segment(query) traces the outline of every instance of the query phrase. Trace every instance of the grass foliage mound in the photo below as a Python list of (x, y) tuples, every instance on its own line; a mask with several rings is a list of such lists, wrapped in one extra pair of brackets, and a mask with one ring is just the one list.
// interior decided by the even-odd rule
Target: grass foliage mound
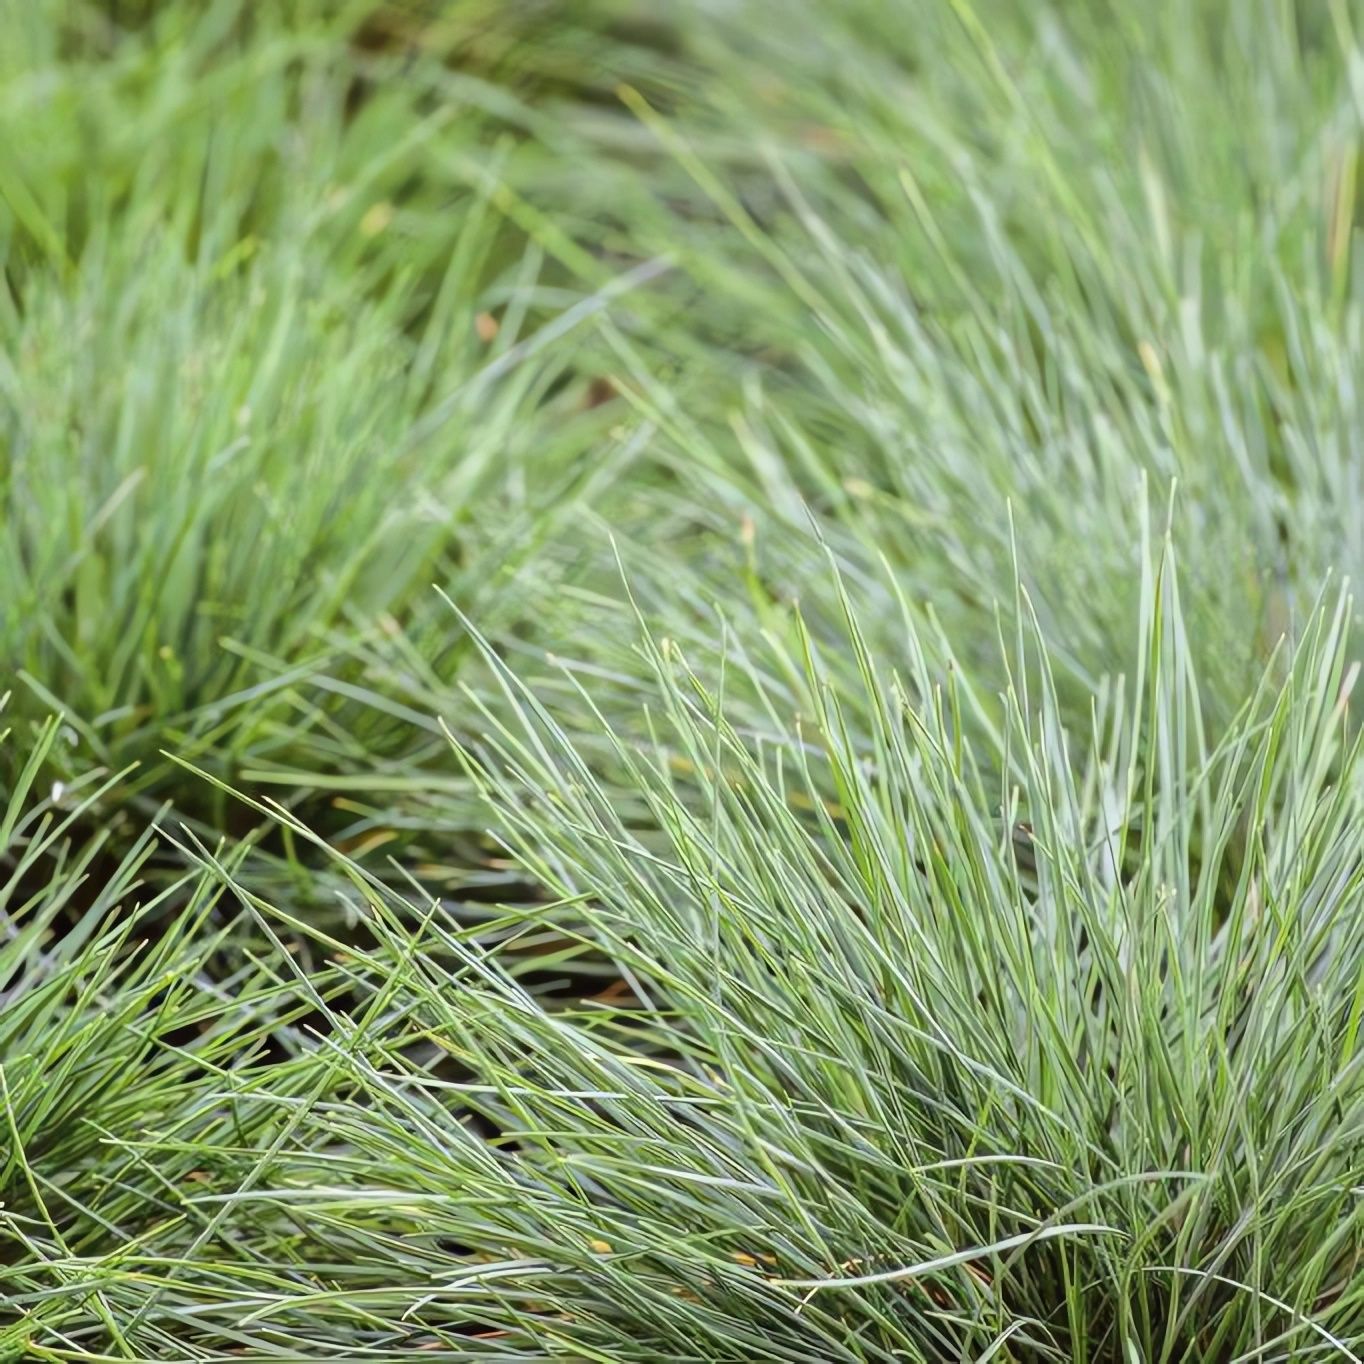
[(673, 7), (305, 0), (278, 5), (0, 2), (0, 1150), (0, 1359), (63, 1361), (546, 1359), (614, 1361), (1308, 1361), (1364, 1357), (1364, 762), (1359, 723), (1363, 282), (1356, 254), (1364, 16), (1349, 0), (953, 1), (689, 0)]

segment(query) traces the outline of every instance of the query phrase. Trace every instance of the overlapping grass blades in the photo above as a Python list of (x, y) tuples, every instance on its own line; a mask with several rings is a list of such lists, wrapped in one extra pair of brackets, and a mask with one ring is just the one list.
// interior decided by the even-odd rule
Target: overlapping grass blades
[[(802, 662), (814, 708), (802, 717), (773, 713), (772, 735), (756, 740), (727, 722), (723, 678), (699, 678), (673, 648), (645, 637), (655, 743), (620, 747), (610, 792), (531, 693), (505, 675), (509, 713), (474, 764), (513, 852), (555, 899), (499, 921), (492, 950), (455, 931), (435, 903), (399, 901), (350, 868), (365, 935), (342, 941), (240, 891), (274, 953), (275, 990), (289, 976), (287, 939), (312, 940), (319, 958), (290, 987), (310, 1008), (309, 1042), (262, 1137), (205, 1122), (186, 1157), (209, 1176), (172, 1195), (180, 1215), (159, 1231), (164, 1289), (115, 1261), (79, 1268), (126, 1306), (144, 1302), (126, 1345), (153, 1358), (163, 1331), (205, 1359), (237, 1338), (252, 1347), (399, 1359), (421, 1351), (623, 1359), (1229, 1358), (1347, 1356), (1364, 1323), (1357, 1171), (1364, 1131), (1364, 1074), (1358, 1048), (1364, 960), (1359, 742), (1346, 732), (1348, 601), (1327, 600), (1277, 684), (1258, 687), (1222, 734), (1210, 732), (1169, 562), (1144, 580), (1139, 675), (1100, 698), (1088, 733), (1064, 727), (1043, 639), (1030, 627), (1007, 650), (1011, 687), (998, 730), (969, 723), (977, 699), (968, 669), (935, 667), (909, 611), (895, 657), (873, 659), (854, 615), (844, 624), (863, 690), (835, 699), (813, 647)], [(561, 1003), (524, 979), (526, 948), (538, 943), (550, 974), (586, 951), (612, 962), (617, 982), (586, 1001)], [(174, 1130), (143, 1138), (144, 1180), (175, 1163), (181, 1140)], [(727, 662), (761, 693), (763, 649)], [(622, 819), (614, 784), (633, 791), (647, 818)], [(1023, 689), (1025, 652), (1042, 680)], [(101, 1330), (92, 1295), (83, 1330)]]
[[(790, 4), (697, 0), (654, 15), (620, 3), (0, 4), (0, 683), (14, 730), (0, 747), (0, 1357), (72, 1360), (379, 1359), (1222, 1361), (1348, 1359), (1364, 1354), (1359, 1193), (1364, 945), (1355, 609), (1339, 578), (1359, 575), (1358, 7), (1212, 0)], [(1181, 579), (1146, 527), (1167, 516)]]
[(255, 14), (229, 3), (196, 16), (185, 6), (145, 29), (68, 33), (60, 6), (36, 6), (17, 22), (0, 109), (7, 149), (0, 226), (0, 436), (3, 440), (0, 643), (16, 724), (61, 711), (80, 740), (71, 769), (140, 767), (106, 795), (108, 817), (131, 802), (142, 819), (167, 794), (198, 814), (199, 784), (182, 784), (158, 753), (167, 747), (233, 777), (307, 787), (398, 757), (412, 769), (435, 745), (424, 715), (389, 695), (382, 678), (452, 661), (432, 583), (457, 591), (489, 619), (524, 625), (517, 577), (622, 461), (585, 399), (588, 383), (564, 338), (643, 277), (603, 264), (590, 281), (575, 277), (507, 214), (505, 181), (519, 164), (516, 95), (444, 73), (439, 53), (409, 64), (405, 81), (381, 81), (396, 61), (349, 45), (339, 6)]

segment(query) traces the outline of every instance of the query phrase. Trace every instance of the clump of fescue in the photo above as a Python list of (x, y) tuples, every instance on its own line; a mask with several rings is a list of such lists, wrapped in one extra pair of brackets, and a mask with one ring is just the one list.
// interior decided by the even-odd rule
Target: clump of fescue
[[(491, 114), (476, 86), (431, 108), (444, 68), (438, 55), (407, 64), (404, 81), (385, 81), (398, 57), (367, 54), (323, 7), (249, 15), (228, 4), (207, 15), (171, 6), (156, 26), (71, 33), (59, 6), (32, 6), (1, 61), (0, 124), (7, 149), (0, 204), (0, 658), (13, 723), (26, 729), (61, 711), (70, 737), (49, 759), (65, 778), (98, 766), (124, 774), (99, 802), (106, 824), (131, 809), (128, 840), (165, 797), (212, 821), (229, 817), (161, 755), (167, 748), (233, 780), (291, 792), (399, 760), (407, 773), (443, 746), (422, 713), (398, 697), (439, 660), (444, 677), (458, 671), (459, 646), (438, 659), (431, 626), (448, 622), (432, 583), (479, 601), (479, 617), (523, 624), (518, 575), (620, 462), (563, 340), (622, 287), (609, 266), (580, 281), (494, 205), (493, 167), (510, 176), (506, 122), (521, 106), (508, 94)], [(0, 762), (0, 792), (15, 778)]]
[[(148, 831), (121, 855), (111, 855), (109, 833), (85, 834), (112, 779), (95, 776), (49, 786), (45, 764), (61, 730), (54, 719), (27, 745), (0, 729), (0, 746), (16, 746), (16, 778), (0, 808), (0, 1359), (128, 1357), (134, 1341), (143, 1358), (166, 1358), (181, 1332), (174, 1293), (145, 1323), (138, 1315), (179, 1258), (212, 1239), (214, 1219), (186, 1206), (185, 1197), (223, 1178), (212, 1146), (271, 1140), (296, 1091), (300, 1001), (251, 945), (251, 926), (223, 906), (217, 879), (195, 874), (151, 891), (142, 880), (155, 843)], [(259, 1260), (264, 1244), (258, 1242), (247, 1254)]]
[[(203, 1352), (227, 1341), (229, 1318), (248, 1343), (327, 1348), (625, 1359), (1147, 1359), (1350, 1358), (1364, 1328), (1358, 1169), (1364, 1132), (1361, 752), (1347, 725), (1346, 601), (1315, 615), (1280, 687), (1259, 687), (1224, 730), (1207, 730), (1171, 569), (1144, 578), (1137, 676), (1096, 696), (1089, 732), (1064, 729), (1042, 641), (1026, 630), (1009, 650), (1003, 723), (992, 732), (964, 670), (934, 668), (909, 611), (897, 655), (872, 657), (852, 614), (844, 636), (863, 683), (860, 695), (834, 698), (814, 650), (803, 661), (815, 707), (801, 717), (775, 711), (762, 739), (728, 724), (724, 678), (699, 679), (670, 647), (646, 640), (654, 741), (617, 747), (615, 780), (647, 814), (627, 818), (546, 711), (508, 675), (511, 713), (476, 766), (513, 850), (554, 901), (502, 916), (503, 949), (478, 949), (432, 904), (397, 904), (352, 871), (368, 937), (337, 942), (256, 901), (262, 923), (326, 945), (335, 964), (293, 977), (325, 1038), (314, 1051), (318, 1097), (292, 1109), (276, 1142), (199, 1157), (252, 1172), (238, 1191), (188, 1196), (190, 1207), (229, 1207), (215, 1251), (236, 1312), (215, 1305), (201, 1265), (174, 1271)], [(613, 963), (615, 983), (580, 1003), (555, 1005), (545, 986), (587, 952)], [(750, 639), (729, 664), (760, 692), (763, 642)], [(1024, 652), (1042, 680), (1024, 688)]]
[[(17, 735), (0, 747), (0, 1355), (49, 1359), (1123, 1360), (1359, 1358), (1364, 1340), (1361, 1209), (1364, 825), (1348, 597), (1310, 609), (1325, 570), (1358, 568), (1357, 41), (1345, 6), (1038, 4), (683, 5), (641, 34), (605, 0), (567, 18), (314, 0), (278, 7), (227, 4), (93, 7), (25, 4), (0, 55), (0, 647)], [(1142, 528), (1172, 483), (1184, 605)], [(427, 890), (512, 885), (516, 908), (438, 904)], [(646, 631), (602, 589), (611, 533)], [(269, 857), (230, 838), (273, 812)], [(168, 797), (191, 827), (152, 833)]]
[[(497, 735), (491, 789), (515, 847), (564, 903), (553, 916), (611, 952), (636, 997), (667, 1020), (656, 1060), (673, 1071), (645, 1103), (625, 1084), (611, 1123), (588, 1119), (540, 1142), (561, 1199), (615, 1212), (601, 1227), (626, 1280), (670, 1264), (696, 1309), (660, 1302), (645, 1337), (665, 1353), (695, 1333), (721, 1359), (728, 1329), (771, 1340), (773, 1355), (869, 1358), (1048, 1354), (1070, 1359), (1288, 1356), (1359, 1341), (1364, 1316), (1356, 1266), (1364, 1244), (1355, 1175), (1364, 1139), (1364, 1064), (1358, 1051), (1364, 942), (1360, 754), (1345, 717), (1355, 673), (1345, 654), (1346, 601), (1316, 619), (1282, 690), (1262, 686), (1223, 731), (1208, 731), (1171, 568), (1143, 578), (1137, 678), (1096, 698), (1090, 733), (1065, 731), (1041, 640), (1035, 640), (1041, 684), (1029, 694), (1020, 633), (1000, 730), (982, 739), (968, 677), (930, 668), (908, 617), (899, 656), (872, 658), (852, 613), (845, 638), (865, 691), (844, 702), (821, 686), (821, 659), (806, 657), (814, 714), (770, 717), (773, 736), (758, 741), (726, 723), (723, 676), (703, 686), (678, 659), (649, 646), (657, 681), (657, 748), (618, 756), (651, 818), (631, 829), (531, 698), (520, 697), (524, 727)], [(554, 1100), (545, 1094), (530, 1131), (552, 1129)], [(660, 1231), (686, 1229), (690, 1256)]]
[[(676, 314), (608, 336), (619, 372), (659, 431), (655, 449), (692, 514), (668, 552), (701, 568), (746, 520), (757, 528), (753, 589), (773, 598), (819, 591), (789, 574), (781, 542), (801, 539), (810, 518), (851, 567), (887, 558), (910, 596), (932, 602), (978, 676), (993, 665), (993, 612), (1020, 565), (1056, 661), (1058, 691), (1078, 722), (1100, 677), (1133, 668), (1129, 634), (1140, 573), (1135, 507), (1180, 485), (1175, 512), (1195, 649), (1209, 707), (1227, 720), (1289, 623), (1306, 610), (1327, 570), (1357, 576), (1364, 563), (1357, 526), (1360, 324), (1355, 218), (1358, 35), (1342, 9), (1326, 5), (1153, 3), (1137, 18), (1105, 3), (900, 5), (864, 0), (791, 17), (781, 0), (750, 0), (712, 10), (680, 6), (677, 21), (696, 72), (681, 101), (630, 88), (609, 140), (586, 118), (587, 148), (628, 144), (635, 156), (597, 161), (612, 190), (584, 184), (604, 231), (678, 260)], [(738, 548), (712, 578), (713, 592), (733, 597)], [(632, 532), (656, 555), (661, 531)]]

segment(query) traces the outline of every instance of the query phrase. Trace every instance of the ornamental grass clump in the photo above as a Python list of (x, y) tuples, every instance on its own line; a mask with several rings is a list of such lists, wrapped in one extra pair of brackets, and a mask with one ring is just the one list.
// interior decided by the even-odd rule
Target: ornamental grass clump
[[(835, 695), (813, 644), (798, 661), (814, 701), (802, 715), (774, 710), (765, 736), (736, 730), (725, 713), (731, 671), (760, 694), (772, 656), (761, 640), (733, 642), (724, 675), (699, 677), (662, 637), (640, 644), (652, 688), (649, 743), (617, 745), (612, 785), (636, 794), (628, 818), (548, 710), (511, 675), (484, 747), (464, 754), (492, 805), (491, 825), (549, 900), (505, 913), (481, 943), (415, 891), (405, 901), (344, 861), (359, 932), (336, 937), (237, 886), (279, 980), (310, 1010), (303, 1055), (285, 1068), (307, 1095), (280, 1105), (268, 1140), (205, 1124), (192, 1157), (216, 1182), (175, 1191), (180, 1217), (162, 1227), (169, 1285), (153, 1289), (112, 1257), (98, 1272), (108, 1291), (144, 1301), (130, 1346), (170, 1327), (202, 1358), (234, 1340), (296, 1351), (630, 1359), (1351, 1359), (1364, 1331), (1358, 1169), (1364, 1132), (1361, 753), (1349, 728), (1348, 599), (1327, 597), (1277, 683), (1257, 686), (1221, 732), (1209, 728), (1169, 560), (1143, 576), (1137, 674), (1098, 693), (1085, 731), (1062, 722), (1045, 641), (1029, 626), (1008, 643), (999, 723), (963, 667), (940, 664), (909, 607), (895, 655), (872, 654), (851, 610), (844, 627), (862, 692)], [(560, 989), (585, 959), (610, 963), (610, 980), (590, 993)], [(166, 1132), (141, 1145), (150, 1172), (179, 1147)], [(66, 1274), (56, 1261), (28, 1267), (31, 1282)], [(201, 847), (221, 883), (238, 879)], [(281, 946), (310, 942), (311, 965)]]
[[(521, 575), (625, 461), (564, 339), (644, 276), (603, 264), (590, 281), (578, 280), (508, 216), (508, 183), (537, 152), (510, 90), (493, 112), (478, 81), (443, 88), (439, 53), (408, 62), (394, 81), (396, 57), (367, 52), (326, 5), (258, 13), (229, 3), (202, 14), (177, 6), (152, 24), (82, 28), (52, 5), (24, 7), (0, 63), (0, 620), (0, 656), (13, 724), (26, 728), (63, 713), (65, 777), (99, 766), (123, 774), (99, 802), (105, 824), (126, 820), (125, 847), (164, 798), (212, 824), (230, 815), (161, 755), (167, 749), (246, 785), (305, 794), (394, 762), (411, 772), (442, 745), (426, 713), (404, 705), (395, 684), (439, 663), (448, 679), (469, 647), (430, 632), (447, 624), (434, 582), (474, 603), (489, 629), (523, 625)], [(357, 821), (312, 809), (340, 835)]]

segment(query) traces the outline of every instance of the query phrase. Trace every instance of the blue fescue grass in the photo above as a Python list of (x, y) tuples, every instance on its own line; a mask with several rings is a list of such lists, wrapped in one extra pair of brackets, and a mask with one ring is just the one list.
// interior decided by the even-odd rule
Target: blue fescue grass
[(0, 1358), (63, 1360), (351, 1359), (1299, 1361), (1364, 1355), (1360, 1188), (1364, 966), (1356, 580), (1359, 572), (1358, 8), (1212, 0), (790, 4), (696, 0), (658, 16), (615, 0), (578, 6), (227, 1), (0, 6), (0, 669)]

